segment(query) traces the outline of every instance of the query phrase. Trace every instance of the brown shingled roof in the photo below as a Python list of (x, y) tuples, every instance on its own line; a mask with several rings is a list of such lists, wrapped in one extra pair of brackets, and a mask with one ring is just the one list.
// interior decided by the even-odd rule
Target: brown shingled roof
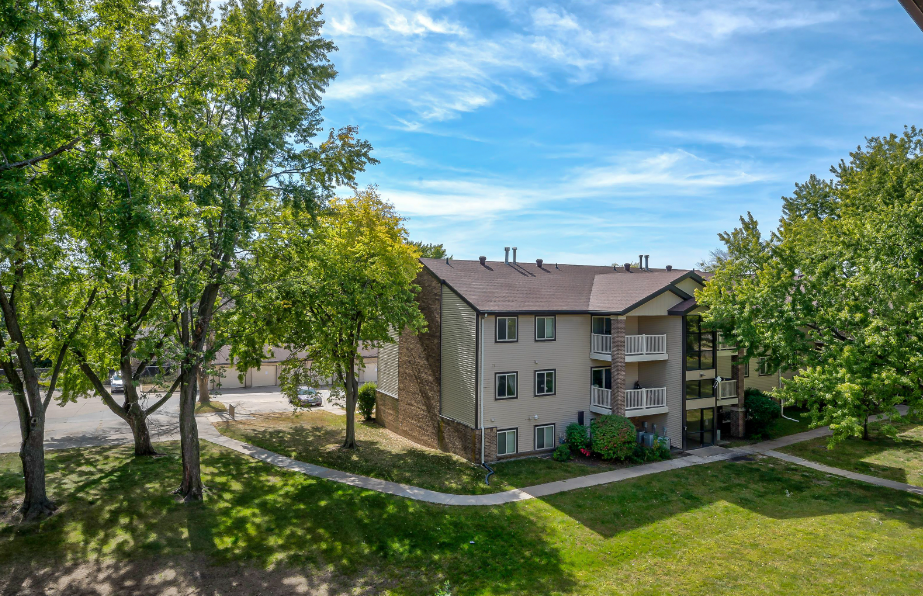
[(698, 275), (687, 270), (658, 270), (626, 272), (622, 267), (617, 270), (605, 266), (559, 265), (544, 263), (541, 269), (534, 263), (506, 264), (502, 262), (487, 261), (484, 267), (477, 261), (430, 259), (420, 259), (425, 267), (478, 310), (484, 312), (595, 312), (616, 314), (624, 312), (664, 291), (673, 291), (684, 298), (688, 295), (671, 285), (689, 275)]

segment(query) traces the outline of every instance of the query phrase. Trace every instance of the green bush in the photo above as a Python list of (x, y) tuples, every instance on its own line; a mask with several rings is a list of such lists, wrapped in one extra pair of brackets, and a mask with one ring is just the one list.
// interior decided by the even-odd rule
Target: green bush
[(363, 384), (358, 390), (357, 403), (357, 407), (359, 411), (364, 417), (365, 420), (371, 420), (373, 411), (376, 403), (376, 383), (370, 383)]
[(637, 443), (636, 443), (633, 451), (628, 458), (632, 463), (641, 463), (661, 461), (671, 458), (670, 450), (665, 440), (656, 438), (653, 447), (649, 448)]
[(610, 459), (625, 460), (632, 454), (637, 443), (637, 432), (634, 426), (628, 418), (617, 415), (606, 415), (594, 419), (591, 424), (592, 450), (604, 459)]
[(568, 461), (571, 457), (571, 450), (567, 445), (563, 444), (557, 447), (554, 451), (552, 456), (554, 460), (561, 462)]
[(572, 423), (566, 427), (565, 434), (565, 444), (571, 451), (575, 452), (580, 450), (589, 446), (590, 442), (586, 427), (577, 423)]
[(764, 436), (770, 424), (775, 420), (781, 417), (781, 406), (768, 396), (760, 391), (753, 389), (747, 389), (745, 392), (745, 405), (747, 420), (747, 433), (752, 437), (760, 437)]

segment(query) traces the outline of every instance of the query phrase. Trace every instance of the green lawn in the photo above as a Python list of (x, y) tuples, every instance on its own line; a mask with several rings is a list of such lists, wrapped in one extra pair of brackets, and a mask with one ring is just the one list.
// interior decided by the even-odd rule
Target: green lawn
[(610, 463), (582, 458), (563, 463), (547, 458), (528, 458), (495, 464), (490, 486), (485, 484), (486, 470), (452, 454), (422, 447), (373, 423), (357, 422), (356, 433), (359, 448), (354, 451), (338, 449), (345, 436), (346, 417), (321, 410), (309, 412), (261, 415), (248, 420), (220, 422), (215, 425), (222, 434), (301, 461), (348, 472), (454, 494), (485, 494), (607, 471), (629, 465), (622, 463)]
[[(94, 593), (108, 587), (115, 593), (160, 593), (181, 580), (177, 570), (193, 568), (195, 591), (219, 594), (294, 593), (297, 585), (332, 593), (431, 595), (448, 579), (455, 595), (618, 594), (920, 594), (923, 590), (923, 497), (826, 476), (770, 458), (699, 466), (499, 507), (457, 508), (430, 505), (302, 476), (203, 442), (204, 479), (210, 489), (204, 504), (182, 505), (168, 493), (179, 481), (181, 468), (175, 443), (158, 445), (168, 457), (133, 459), (129, 447), (76, 449), (48, 454), (49, 487), (60, 508), (58, 514), (36, 526), (0, 526), (0, 593), (14, 593), (31, 576), (34, 586), (64, 585), (63, 594)], [(16, 454), (0, 455), (0, 506), (9, 511), (21, 488)], [(89, 579), (71, 572), (81, 565), (94, 568), (89, 588), (79, 590)]]
[(766, 440), (774, 439), (810, 430), (809, 424), (811, 419), (800, 417), (806, 411), (793, 408), (785, 408), (784, 413), (787, 418), (780, 418), (772, 422), (767, 431), (767, 436), (756, 439), (734, 439), (725, 446), (730, 447), (738, 447)]
[(807, 459), (839, 468), (923, 487), (923, 425), (920, 421), (905, 419), (894, 425), (899, 433), (896, 439), (891, 438), (882, 433), (880, 423), (870, 423), (870, 440), (866, 441), (856, 438), (851, 438), (838, 444), (832, 449), (827, 449), (828, 439), (824, 438), (804, 442), (781, 449), (781, 451)]
[(195, 409), (195, 413), (198, 414), (223, 413), (228, 411), (227, 406), (221, 402), (216, 400), (211, 400), (206, 403), (197, 403)]

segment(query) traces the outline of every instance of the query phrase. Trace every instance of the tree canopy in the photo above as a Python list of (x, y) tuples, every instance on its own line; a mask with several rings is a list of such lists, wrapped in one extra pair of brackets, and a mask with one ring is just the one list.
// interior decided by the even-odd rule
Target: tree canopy
[(700, 303), (709, 307), (706, 319), (739, 342), (747, 357), (764, 356), (771, 369), (787, 368), (797, 372), (778, 393), (785, 401), (809, 406), (813, 425), (831, 425), (834, 443), (846, 437), (867, 435), (867, 416), (879, 412), (896, 417), (896, 404), (905, 403), (917, 414), (923, 410), (923, 170), (923, 131), (912, 127), (900, 135), (871, 139), (831, 169), (833, 179), (825, 180), (814, 176), (797, 186), (792, 197), (783, 198), (783, 215), (777, 229), (764, 238), (752, 214), (741, 218), (741, 227), (720, 235), (728, 254), (707, 286), (696, 294)]

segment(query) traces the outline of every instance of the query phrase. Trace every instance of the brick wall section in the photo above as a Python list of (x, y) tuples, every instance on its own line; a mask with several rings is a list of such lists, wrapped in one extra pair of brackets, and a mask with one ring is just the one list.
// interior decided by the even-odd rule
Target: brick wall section
[(398, 394), (400, 399), (398, 433), (429, 448), (439, 448), (439, 426), (441, 373), (440, 369), (441, 339), (441, 283), (425, 270), (421, 270), (414, 282), (422, 288), (417, 297), (418, 306), (426, 321), (427, 330), (417, 335), (405, 329), (399, 341), (399, 366)]
[(625, 358), (625, 317), (612, 317), (611, 322), (612, 339), (611, 385), (612, 390), (611, 397), (613, 414), (625, 416), (625, 397), (626, 381)]
[(399, 428), (399, 401), (393, 397), (377, 391), (376, 396), (376, 410), (375, 414), (376, 422), (387, 429), (397, 432)]
[(726, 409), (731, 411), (731, 436), (735, 438), (741, 438), (745, 436), (746, 426), (746, 418), (744, 392), (745, 382), (743, 360), (744, 353), (741, 349), (737, 356), (732, 357), (731, 374), (732, 380), (737, 380), (738, 403), (737, 407), (725, 406)]
[(472, 461), (479, 461), (478, 456), (479, 442), (477, 441), (478, 433), (472, 428), (459, 422), (446, 418), (441, 417), (439, 421), (439, 449), (459, 456)]
[(485, 462), (497, 461), (497, 427), (492, 428), (488, 428), (484, 430), (485, 434), (484, 449), (485, 452), (484, 457)]

